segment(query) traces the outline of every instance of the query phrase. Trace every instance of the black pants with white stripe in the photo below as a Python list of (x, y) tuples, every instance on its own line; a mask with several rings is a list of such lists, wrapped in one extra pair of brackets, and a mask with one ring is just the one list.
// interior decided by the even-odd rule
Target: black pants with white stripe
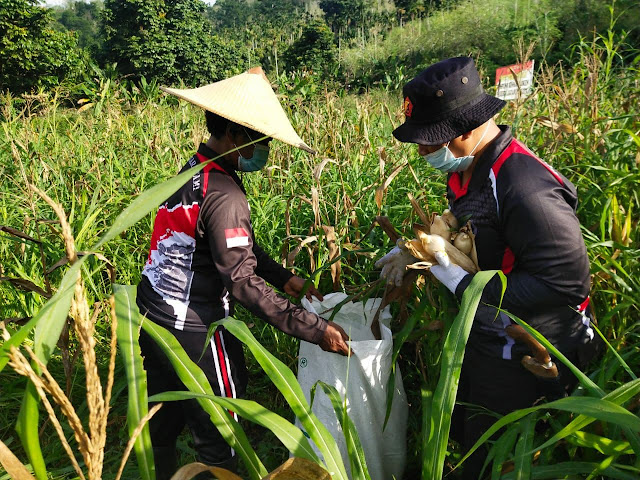
[[(189, 429), (193, 438), (198, 462), (230, 469), (236, 462), (235, 454), (213, 424), (208, 414), (202, 408), (196, 400), (192, 400), (166, 402), (150, 421), (150, 433), (154, 452), (157, 480), (169, 479), (176, 471), (176, 440), (186, 425)], [(202, 369), (208, 379), (215, 394), (219, 396), (242, 398), (246, 394), (247, 374), (241, 342), (223, 328), (219, 326), (205, 349), (206, 332), (189, 332), (172, 329), (168, 329), (176, 338), (190, 358)], [(140, 334), (140, 345), (147, 375), (149, 396), (166, 391), (174, 391), (187, 390), (178, 377), (168, 359), (160, 347), (142, 330)]]

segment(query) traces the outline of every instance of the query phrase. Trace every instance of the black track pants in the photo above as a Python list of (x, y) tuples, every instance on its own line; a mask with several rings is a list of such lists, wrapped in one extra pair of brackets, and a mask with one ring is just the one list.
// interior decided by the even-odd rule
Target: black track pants
[[(164, 402), (163, 406), (150, 421), (150, 433), (154, 451), (157, 480), (170, 479), (176, 469), (176, 441), (186, 424), (193, 437), (198, 461), (210, 465), (222, 466), (229, 469), (236, 461), (235, 454), (212, 423), (210, 418), (195, 399), (182, 401)], [(237, 398), (245, 397), (247, 375), (241, 341), (219, 326), (205, 350), (206, 333), (169, 330), (176, 338), (190, 358), (202, 369), (216, 395)], [(176, 391), (187, 390), (178, 377), (168, 359), (160, 347), (142, 330), (140, 336), (140, 344), (147, 376), (149, 396), (166, 391)]]
[[(549, 401), (564, 397), (566, 390), (574, 387), (577, 379), (561, 362), (555, 361), (560, 373), (559, 380), (540, 380), (516, 361), (506, 360), (485, 355), (468, 345), (466, 350), (458, 389), (457, 402), (463, 402), (479, 406), (499, 414), (498, 417), (483, 412), (477, 408), (456, 404), (453, 413), (451, 429), (451, 437), (460, 443), (465, 451), (469, 450), (499, 417), (515, 410), (529, 407), (544, 395)], [(462, 466), (462, 480), (476, 480), (486, 477), (491, 471), (490, 464), (485, 471), (485, 476), (480, 476), (488, 451), (485, 442)], [(568, 356), (569, 360), (574, 361), (573, 356)]]

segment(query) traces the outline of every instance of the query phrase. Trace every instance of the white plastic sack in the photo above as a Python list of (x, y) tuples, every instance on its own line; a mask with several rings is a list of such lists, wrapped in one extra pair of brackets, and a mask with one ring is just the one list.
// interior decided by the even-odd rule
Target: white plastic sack
[[(388, 327), (391, 316), (388, 306), (379, 315), (382, 340), (376, 340), (369, 328), (382, 299), (376, 298), (363, 302), (350, 302), (342, 306), (334, 318), (335, 322), (344, 328), (351, 339), (352, 357), (346, 357), (333, 353), (325, 352), (316, 345), (301, 340), (299, 352), (298, 379), (308, 401), (310, 400), (310, 390), (318, 380), (335, 387), (344, 399), (346, 393), (347, 411), (356, 428), (364, 451), (369, 472), (373, 480), (401, 480), (405, 466), (406, 452), (406, 435), (408, 408), (399, 367), (395, 371), (395, 390), (390, 417), (383, 432), (387, 401), (387, 383), (390, 375), (393, 349), (391, 332)], [(350, 465), (343, 433), (330, 400), (319, 386), (316, 391), (312, 410), (334, 436), (339, 447), (346, 469), (350, 474)], [(347, 297), (343, 292), (325, 295), (323, 302), (302, 300), (304, 307), (328, 319), (331, 314), (331, 309)]]

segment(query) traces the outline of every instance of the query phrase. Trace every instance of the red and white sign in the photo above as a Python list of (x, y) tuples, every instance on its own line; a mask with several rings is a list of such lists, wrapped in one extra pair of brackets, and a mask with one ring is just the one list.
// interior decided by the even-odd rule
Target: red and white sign
[(241, 246), (249, 246), (249, 236), (244, 228), (235, 228), (233, 229), (225, 229), (225, 235), (227, 248), (231, 248)]
[(496, 71), (495, 85), (497, 86), (497, 91), (496, 96), (504, 100), (511, 100), (527, 96), (532, 92), (533, 85), (534, 59), (522, 64), (515, 64), (498, 68)]

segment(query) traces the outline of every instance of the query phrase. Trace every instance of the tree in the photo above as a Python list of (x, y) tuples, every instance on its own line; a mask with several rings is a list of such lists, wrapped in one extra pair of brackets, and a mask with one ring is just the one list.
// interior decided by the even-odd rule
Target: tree
[(50, 88), (76, 76), (80, 72), (83, 61), (83, 55), (77, 44), (77, 38), (73, 33), (56, 31), (51, 28), (52, 17), (50, 9), (40, 7), (37, 0), (0, 0), (0, 91), (7, 89), (15, 93), (22, 93), (38, 88)]
[(102, 49), (102, 38), (100, 34), (99, 27), (101, 16), (101, 3), (94, 1), (88, 3), (76, 0), (70, 0), (65, 7), (57, 7), (53, 9), (55, 18), (59, 25), (65, 30), (75, 32), (78, 37), (78, 43), (81, 48), (85, 48), (94, 55)]
[(320, 0), (319, 5), (324, 13), (327, 20), (335, 32), (344, 31), (346, 27), (350, 27), (354, 28), (359, 26), (364, 23), (366, 15), (370, 8), (371, 0)]
[(306, 25), (303, 30), (301, 37), (290, 46), (285, 53), (285, 60), (289, 70), (296, 70), (305, 69), (317, 72), (326, 73), (334, 68), (337, 64), (337, 49), (333, 39), (333, 34), (324, 21), (316, 20)]
[(200, 0), (106, 0), (104, 14), (104, 26), (107, 61), (117, 62), (119, 71), (124, 74), (139, 78), (143, 76), (165, 83), (175, 83), (181, 80), (188, 84), (200, 84), (218, 80), (238, 70), (238, 61), (244, 57), (243, 49), (235, 47), (234, 42), (224, 42), (212, 33), (210, 23), (202, 16), (206, 5)]

